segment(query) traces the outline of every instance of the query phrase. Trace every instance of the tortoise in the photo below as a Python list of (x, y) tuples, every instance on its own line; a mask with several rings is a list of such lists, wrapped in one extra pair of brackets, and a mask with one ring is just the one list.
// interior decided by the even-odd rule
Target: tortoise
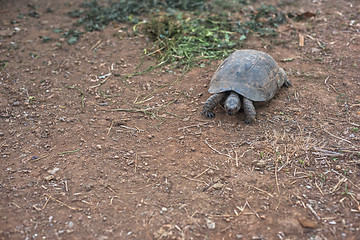
[(287, 78), (285, 71), (279, 66), (271, 56), (263, 52), (255, 50), (237, 50), (222, 62), (214, 74), (212, 78), (208, 92), (212, 94), (204, 104), (202, 114), (206, 117), (211, 119), (215, 117), (214, 110), (215, 106), (223, 100), (225, 100), (224, 107), (229, 115), (233, 115), (238, 112), (243, 104), (245, 115), (245, 123), (250, 124), (255, 120), (256, 113), (253, 102), (258, 102), (263, 103), (269, 101), (284, 84), (287, 87), (291, 86), (291, 82)]

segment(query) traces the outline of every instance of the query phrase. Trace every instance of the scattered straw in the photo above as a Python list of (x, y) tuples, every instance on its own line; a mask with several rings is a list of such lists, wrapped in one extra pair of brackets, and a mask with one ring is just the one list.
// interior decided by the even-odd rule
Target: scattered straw
[(256, 217), (260, 219), (260, 217), (256, 211), (252, 209), (252, 208), (248, 202), (247, 200), (245, 204), (246, 205), (247, 205), (250, 210), (254, 213)]
[(192, 181), (203, 183), (208, 186), (210, 185), (206, 182), (201, 180), (200, 180), (188, 177), (184, 175), (183, 176), (184, 178)]
[(338, 181), (338, 182), (333, 188), (330, 192), (333, 193), (338, 190), (338, 189), (341, 185), (342, 183), (346, 182), (347, 178), (343, 177), (343, 178)]
[(266, 191), (251, 185), (248, 185), (251, 187), (257, 190), (270, 196), (270, 197), (274, 197), (274, 196)]
[(331, 136), (338, 139), (348, 143), (351, 144), (352, 144), (352, 142), (348, 140), (335, 135), (326, 130), (327, 129), (322, 126), (322, 129)]
[(189, 217), (192, 218), (198, 213), (198, 212), (196, 209), (195, 212)]
[(319, 222), (321, 219), (320, 217), (312, 207), (311, 205), (307, 203), (306, 206), (313, 214), (316, 218)]
[(316, 182), (315, 180), (315, 185), (318, 189), (320, 192), (323, 197), (324, 195), (324, 194), (321, 189)]
[(211, 169), (209, 168), (206, 169), (202, 172), (193, 178), (195, 178), (195, 179), (199, 177), (205, 173), (209, 170)]
[(108, 131), (107, 135), (109, 135), (111, 130), (113, 126), (114, 121), (112, 121)]
[(276, 158), (275, 163), (274, 174), (275, 172), (275, 180), (278, 193), (280, 193), (278, 178), (277, 171), (278, 173), (278, 160), (280, 159)]
[(69, 153), (73, 153), (78, 151), (81, 149), (76, 149), (78, 150), (68, 151), (58, 153), (58, 155), (60, 155)]
[(358, 189), (360, 189), (360, 187), (359, 187), (346, 177), (338, 172), (332, 169), (331, 170), (331, 171), (344, 178), (348, 181), (355, 187)]
[(200, 123), (196, 124), (183, 127), (178, 128), (178, 130), (183, 130), (188, 128), (199, 127), (203, 125), (207, 125), (209, 123), (207, 122), (203, 123)]
[(214, 148), (205, 140), (204, 141), (208, 146), (208, 147), (217, 153), (221, 155), (227, 156), (228, 158), (232, 159), (232, 157), (228, 154), (222, 153)]
[(82, 210), (82, 209), (70, 206), (67, 204), (62, 202), (56, 198), (50, 195), (45, 193), (44, 195), (48, 197), (48, 198), (42, 209), (44, 209), (49, 201), (51, 199), (61, 204), (62, 205), (67, 207), (72, 210)]
[(92, 46), (90, 50), (92, 51), (93, 50), (98, 46), (99, 46), (102, 41), (103, 40), (98, 40), (98, 42)]
[(331, 77), (329, 76), (324, 80), (324, 84), (329, 88), (327, 90), (330, 91), (329, 89), (330, 88), (335, 92), (339, 92), (334, 88), (335, 87), (327, 83), (327, 80)]

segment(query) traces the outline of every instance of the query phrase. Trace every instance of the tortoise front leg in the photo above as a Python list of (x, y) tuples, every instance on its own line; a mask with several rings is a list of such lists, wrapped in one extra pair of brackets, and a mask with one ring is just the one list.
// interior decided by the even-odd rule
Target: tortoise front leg
[(214, 112), (213, 112), (216, 105), (224, 98), (225, 94), (226, 93), (216, 93), (218, 94), (214, 94), (208, 98), (206, 102), (205, 102), (203, 107), (202, 114), (203, 115), (208, 118), (214, 118), (215, 116)]
[(244, 97), (243, 100), (244, 109), (245, 115), (245, 123), (250, 124), (255, 120), (256, 114), (255, 108), (252, 101), (249, 99)]

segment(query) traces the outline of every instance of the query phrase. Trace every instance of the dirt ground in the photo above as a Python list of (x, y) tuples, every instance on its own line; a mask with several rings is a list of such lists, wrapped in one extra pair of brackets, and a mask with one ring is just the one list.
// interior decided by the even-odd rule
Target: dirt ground
[[(206, 62), (205, 67), (196, 67), (183, 76), (175, 70), (158, 69), (149, 73), (128, 78), (121, 77), (135, 72), (148, 41), (144, 36), (132, 34), (130, 25), (114, 24), (100, 32), (86, 33), (76, 45), (68, 45), (53, 29), (69, 29), (75, 20), (65, 14), (83, 1), (0, 0), (0, 153), (1, 158), (0, 187), (0, 239), (286, 239), (359, 239), (360, 233), (360, 40), (360, 1), (329, 0), (295, 1), (280, 1), (276, 4), (283, 12), (302, 13), (311, 12), (317, 15), (299, 22), (291, 20), (280, 27), (278, 38), (260, 38), (252, 35), (242, 46), (267, 52), (285, 69), (293, 86), (281, 89), (269, 103), (257, 109), (257, 121), (251, 125), (244, 124), (244, 112), (234, 116), (228, 116), (220, 106), (215, 109), (216, 117), (212, 121), (201, 117), (202, 104), (210, 95), (207, 91), (210, 80), (220, 61)], [(145, 58), (143, 68), (155, 63), (155, 58)], [(26, 14), (33, 9), (28, 4), (36, 7), (38, 18)], [(46, 36), (58, 40), (45, 42), (40, 37)], [(299, 46), (299, 36), (304, 36), (304, 46)]]

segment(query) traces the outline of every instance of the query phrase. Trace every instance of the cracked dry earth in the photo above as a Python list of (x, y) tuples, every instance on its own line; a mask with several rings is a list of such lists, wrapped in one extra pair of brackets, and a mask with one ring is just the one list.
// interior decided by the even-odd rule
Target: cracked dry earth
[[(0, 239), (318, 239), (360, 239), (359, 133), (360, 117), (360, 7), (358, 1), (291, 1), (277, 1), (277, 6), (284, 12), (316, 12), (316, 16), (297, 23), (291, 20), (279, 28), (279, 37), (270, 39), (251, 36), (242, 47), (266, 51), (284, 68), (293, 84), (291, 88), (282, 88), (267, 105), (257, 109), (257, 121), (251, 125), (245, 125), (243, 112), (229, 117), (220, 106), (215, 109), (216, 118), (208, 121), (200, 115), (203, 103), (209, 96), (207, 90), (209, 82), (220, 61), (206, 62), (203, 68), (197, 67), (182, 76), (178, 69), (169, 71), (165, 68), (129, 78), (121, 77), (137, 71), (136, 66), (141, 62), (143, 49), (148, 46), (147, 38), (131, 34), (131, 26), (114, 24), (101, 32), (86, 33), (76, 45), (69, 45), (52, 31), (59, 28), (69, 29), (73, 22), (66, 14), (82, 1), (5, 1), (0, 2), (0, 57), (2, 62), (0, 85)], [(40, 16), (36, 19), (26, 14), (31, 10), (27, 4), (35, 5)], [(154, 58), (145, 58), (143, 68), (156, 63)], [(47, 36), (58, 40), (43, 43), (39, 36)], [(54, 9), (54, 13), (47, 13), (46, 8)], [(303, 35), (304, 46), (298, 46)], [(22, 12), (25, 18), (16, 18)]]

